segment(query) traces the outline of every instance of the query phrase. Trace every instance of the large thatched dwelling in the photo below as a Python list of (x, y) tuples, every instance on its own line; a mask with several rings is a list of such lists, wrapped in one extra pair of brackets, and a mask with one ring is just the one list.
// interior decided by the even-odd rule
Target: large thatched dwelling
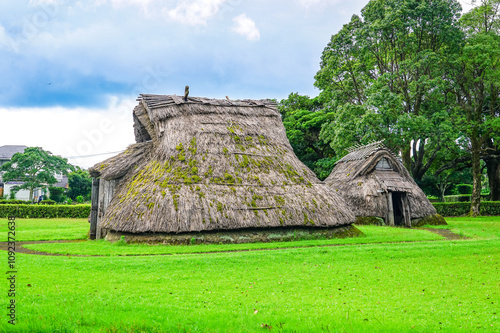
[(386, 225), (404, 226), (408, 227), (426, 224), (446, 224), (443, 218), (437, 214), (435, 208), (415, 182), (407, 170), (388, 148), (381, 141), (349, 149), (349, 153), (337, 162), (329, 177), (324, 182), (342, 196), (350, 206), (357, 218), (357, 224), (372, 220), (368, 217), (377, 217), (383, 219)]
[[(224, 100), (160, 95), (141, 95), (133, 112), (136, 143), (120, 154), (94, 166), (89, 172), (100, 181), (94, 181), (94, 196), (93, 215), (97, 223), (97, 238), (107, 235), (108, 240), (123, 236), (130, 240), (160, 240), (165, 242), (204, 241), (251, 241), (283, 238), (283, 230), (290, 228), (308, 228), (333, 233), (355, 233), (356, 229), (351, 226), (355, 218), (342, 198), (317, 179), (311, 171), (296, 158), (289, 143), (275, 103), (269, 100)], [(251, 232), (264, 229), (270, 230), (263, 239)], [(226, 232), (247, 230), (237, 236)]]

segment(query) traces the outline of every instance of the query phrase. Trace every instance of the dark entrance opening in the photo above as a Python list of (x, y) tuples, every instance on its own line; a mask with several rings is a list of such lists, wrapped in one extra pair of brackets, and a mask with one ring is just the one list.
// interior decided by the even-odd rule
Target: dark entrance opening
[(404, 207), (403, 205), (404, 201), (403, 197), (407, 194), (403, 192), (392, 192), (392, 200), (394, 216), (394, 224), (397, 226), (404, 226), (405, 224), (405, 212)]

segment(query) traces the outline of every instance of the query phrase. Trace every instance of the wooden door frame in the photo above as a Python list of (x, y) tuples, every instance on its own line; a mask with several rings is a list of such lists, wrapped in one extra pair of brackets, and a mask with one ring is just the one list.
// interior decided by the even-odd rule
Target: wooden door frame
[(386, 224), (390, 226), (395, 226), (394, 205), (395, 204), (394, 199), (394, 194), (397, 193), (400, 199), (401, 203), (401, 212), (403, 215), (403, 225), (406, 227), (411, 227), (411, 212), (409, 204), (408, 196), (408, 192), (398, 191), (386, 191), (387, 205), (387, 213)]

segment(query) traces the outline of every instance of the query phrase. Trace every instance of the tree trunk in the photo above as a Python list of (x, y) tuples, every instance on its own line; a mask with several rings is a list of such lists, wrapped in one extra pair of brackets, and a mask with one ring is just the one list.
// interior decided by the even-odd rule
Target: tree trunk
[(487, 172), (489, 183), (490, 192), (490, 196), (489, 200), (492, 201), (500, 201), (500, 163), (494, 160), (490, 160), (486, 162)]
[(405, 168), (411, 172), (412, 168), (410, 167), (412, 166), (411, 151), (410, 147), (408, 144), (402, 152), (402, 161)]
[(475, 217), (480, 215), (480, 204), (481, 182), (480, 154), (480, 145), (479, 141), (477, 137), (477, 131), (474, 130), (471, 136), (472, 156), (472, 161), (473, 187), (473, 191), (471, 197), (471, 206), (469, 216)]
[(441, 202), (445, 202), (445, 193), (447, 189), (450, 186), (447, 184), (440, 184), (440, 194), (441, 194), (440, 198)]

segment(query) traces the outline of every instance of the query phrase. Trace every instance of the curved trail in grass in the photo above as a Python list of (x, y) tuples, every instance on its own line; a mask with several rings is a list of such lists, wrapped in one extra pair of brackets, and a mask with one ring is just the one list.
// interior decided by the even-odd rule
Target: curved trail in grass
[[(64, 243), (73, 243), (84, 242), (87, 240), (53, 240), (49, 241), (26, 241), (16, 242), (16, 247), (15, 252), (18, 253), (48, 256), (61, 256), (84, 257), (108, 257), (111, 255), (96, 255), (74, 254), (53, 253), (33, 250), (24, 247), (24, 245), (33, 244)], [(148, 254), (124, 254), (112, 255), (115, 256), (124, 256), (128, 257), (137, 256), (159, 256), (181, 254), (198, 254), (217, 253), (240, 252), (258, 251), (273, 250), (288, 249), (308, 247), (322, 247), (343, 246), (364, 245), (373, 244), (371, 243), (361, 243), (359, 244), (330, 244), (306, 246), (293, 246), (281, 248), (244, 249), (236, 250), (218, 251), (200, 252), (178, 253)], [(447, 229), (443, 229), (421, 228), (444, 237), (444, 240), (457, 240), (466, 239), (467, 237), (456, 234)], [(392, 244), (401, 243), (424, 242), (431, 241), (430, 239), (425, 241), (412, 241), (388, 242), (376, 243), (379, 244)], [(0, 242), (0, 250), (8, 251), (8, 242)]]
[(469, 237), (462, 236), (458, 234), (456, 234), (452, 232), (448, 229), (439, 229), (425, 228), (423, 229), (437, 234), (443, 237), (447, 240), (459, 240), (464, 239)]
[[(18, 253), (29, 254), (41, 255), (50, 256), (69, 256), (66, 254), (60, 254), (44, 252), (32, 250), (24, 247), (24, 245), (33, 244), (57, 243), (70, 243), (83, 242), (87, 240), (52, 240), (50, 241), (23, 241), (15, 242), (16, 247), (14, 252)], [(8, 242), (0, 242), (0, 250), (9, 251)], [(88, 255), (71, 255), (74, 256), (90, 256)]]

